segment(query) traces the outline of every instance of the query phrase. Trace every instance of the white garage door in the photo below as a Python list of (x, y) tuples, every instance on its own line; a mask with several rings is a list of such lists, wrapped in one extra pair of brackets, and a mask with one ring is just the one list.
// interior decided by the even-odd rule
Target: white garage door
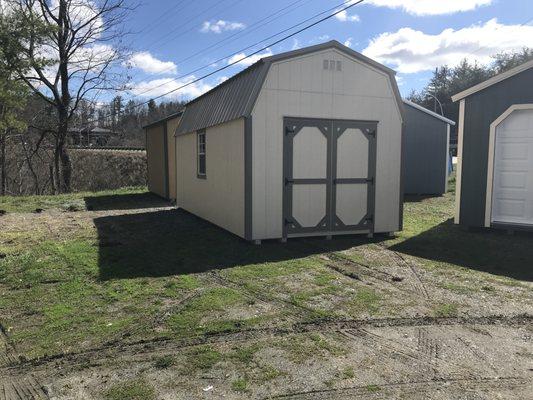
[(497, 127), (496, 134), (492, 207), (492, 222), (533, 225), (533, 110), (519, 110), (514, 112)]

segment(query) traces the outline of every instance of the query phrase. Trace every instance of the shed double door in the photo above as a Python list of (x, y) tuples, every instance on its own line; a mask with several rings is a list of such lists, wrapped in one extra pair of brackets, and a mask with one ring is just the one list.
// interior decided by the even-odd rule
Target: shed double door
[(376, 138), (377, 122), (289, 118), (284, 118), (284, 203), (283, 207), (284, 223), (284, 236), (312, 234), (329, 234), (365, 231), (373, 232), (374, 195), (376, 154)]

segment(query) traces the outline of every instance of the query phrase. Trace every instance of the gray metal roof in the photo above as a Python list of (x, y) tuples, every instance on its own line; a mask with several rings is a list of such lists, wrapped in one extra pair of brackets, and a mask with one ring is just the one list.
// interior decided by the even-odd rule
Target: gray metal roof
[(171, 114), (165, 117), (155, 121), (142, 126), (143, 129), (151, 128), (152, 127), (168, 121), (179, 117), (183, 114), (183, 110), (181, 110), (179, 111)]
[(395, 77), (395, 71), (345, 46), (337, 41), (330, 41), (324, 43), (263, 58), (257, 62), (199, 97), (186, 104), (184, 113), (175, 134), (180, 135), (216, 125), (250, 115), (271, 64), (278, 61), (332, 48), (337, 49), (389, 75), (394, 93), (403, 119), (403, 103), (397, 85)]
[(455, 126), (456, 123), (453, 121), (430, 110), (423, 107), (415, 103), (405, 99), (402, 101), (407, 105), (412, 107), (438, 119), (439, 119), (444, 122), (453, 126)]

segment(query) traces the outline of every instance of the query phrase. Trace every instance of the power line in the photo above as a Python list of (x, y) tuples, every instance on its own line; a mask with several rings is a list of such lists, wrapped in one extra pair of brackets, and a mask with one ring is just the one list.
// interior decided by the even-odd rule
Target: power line
[[(186, 83), (174, 89), (141, 103), (135, 105), (131, 108), (138, 108), (144, 106), (150, 102), (166, 96), (209, 77), (229, 68), (270, 48), (315, 26), (327, 20), (328, 20), (341, 13), (364, 2), (366, 0), (360, 0), (353, 2), (350, 0), (351, 3), (324, 17), (314, 22), (307, 25), (302, 28), (279, 39), (241, 58), (215, 70), (200, 77)], [(95, 120), (91, 121), (87, 121), (86, 123), (95, 122)], [(288, 28), (291, 29), (301, 24)], [(341, 4), (347, 4), (345, 2)], [(277, 34), (273, 36), (279, 35)]]
[[(187, 23), (176, 28), (165, 34), (159, 38), (147, 45), (152, 48), (155, 44), (163, 39), (176, 32), (181, 28), (189, 25), (208, 11), (225, 2), (229, 0), (220, 0), (214, 5), (208, 7), (204, 9), (199, 13), (190, 18)], [(167, 40), (160, 43), (156, 48), (160, 47), (170, 41), (178, 38), (195, 29), (197, 25), (193, 25), (192, 27), (184, 31), (179, 32), (177, 35), (171, 37)], [(224, 9), (226, 10), (233, 7), (244, 0), (236, 0)], [(217, 11), (204, 18), (209, 20), (218, 14), (220, 10)]]
[[(139, 93), (135, 95), (138, 97), (149, 92), (166, 85), (171, 82), (190, 76), (190, 75), (205, 69), (209, 67), (246, 51), (264, 42), (289, 31), (310, 21), (320, 16), (353, 2), (351, 0), (347, 0), (342, 3), (328, 9), (312, 16), (300, 22), (270, 36), (248, 46), (216, 60), (207, 65), (198, 68), (180, 76), (171, 79), (161, 84)], [(346, 9), (340, 9), (337, 13), (333, 14), (330, 18), (345, 10)], [(352, 3), (350, 7), (358, 4), (363, 1)], [(286, 38), (292, 37), (291, 35)], [(271, 46), (267, 46), (266, 49)], [(256, 53), (251, 54), (255, 55)]]
[[(296, 0), (288, 5), (265, 17), (255, 22), (244, 30), (240, 32), (236, 32), (204, 48), (189, 56), (174, 63), (176, 66), (182, 64), (182, 63), (191, 59), (194, 57), (204, 53), (209, 50), (225, 42), (229, 42), (230, 43), (249, 34), (266, 25), (273, 21), (266, 21), (279, 14), (279, 17), (286, 15), (298, 8), (298, 6), (284, 13), (282, 12), (299, 3), (305, 0)], [(160, 73), (163, 73), (174, 69), (174, 66), (161, 70)], [(304, 4), (308, 3), (315, 0), (307, 0)], [(153, 88), (147, 91), (155, 89)], [(261, 23), (265, 21), (268, 22)]]

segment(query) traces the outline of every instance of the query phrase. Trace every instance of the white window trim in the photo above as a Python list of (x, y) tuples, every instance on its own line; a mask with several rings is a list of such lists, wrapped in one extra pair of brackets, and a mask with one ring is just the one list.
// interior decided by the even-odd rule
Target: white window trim
[(487, 185), (485, 205), (485, 227), (491, 227), (492, 219), (492, 205), (493, 183), (494, 173), (495, 151), (496, 131), (499, 125), (505, 121), (513, 112), (520, 110), (533, 110), (533, 104), (514, 104), (495, 120), (490, 125), (488, 162), (487, 175)]
[[(196, 142), (196, 150), (197, 172), (197, 177), (203, 179), (205, 179), (207, 174), (207, 148), (206, 131), (204, 130), (199, 130), (201, 131), (197, 131)], [(200, 155), (204, 155), (205, 165), (205, 169), (204, 173), (200, 173)], [(202, 154), (200, 151), (200, 136), (204, 136), (204, 151)]]

